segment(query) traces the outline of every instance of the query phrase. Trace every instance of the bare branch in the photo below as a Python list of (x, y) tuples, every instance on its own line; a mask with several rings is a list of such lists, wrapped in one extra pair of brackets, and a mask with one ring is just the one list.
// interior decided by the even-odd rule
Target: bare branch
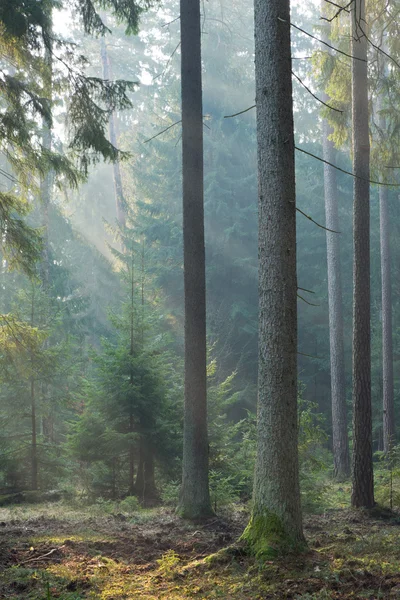
[(230, 115), (224, 116), (225, 119), (230, 118), (232, 118), (238, 116), (247, 112), (255, 108), (256, 106), (257, 105), (253, 105), (237, 113)]
[(153, 140), (169, 130), (183, 121), (181, 120), (179, 120), (156, 134), (150, 138), (144, 141), (143, 143), (147, 143)]
[(292, 74), (299, 82), (310, 94), (312, 97), (325, 106), (330, 109), (337, 112), (342, 113), (343, 113), (343, 111), (332, 106), (328, 104), (321, 99), (316, 96), (310, 89), (301, 79), (299, 76), (292, 71)]
[(296, 210), (299, 212), (309, 220), (319, 227), (320, 228), (326, 231), (327, 231), (338, 234), (342, 232), (337, 231), (327, 228), (316, 221), (310, 216), (297, 207), (296, 206)]
[(360, 176), (355, 175), (354, 173), (341, 168), (334, 164), (311, 153), (296, 146), (295, 147), (296, 150), (305, 154), (336, 169), (337, 170), (353, 177), (364, 181), (368, 181), (368, 183), (373, 184), (390, 187), (400, 187), (400, 184), (389, 183), (378, 181), (366, 179)]
[(282, 22), (289, 23), (290, 26), (303, 33), (313, 39), (323, 44), (333, 50), (339, 53), (352, 59), (359, 60), (362, 62), (366, 62), (365, 60), (349, 54), (331, 45), (301, 28), (291, 22), (289, 22), (281, 18), (278, 19)]

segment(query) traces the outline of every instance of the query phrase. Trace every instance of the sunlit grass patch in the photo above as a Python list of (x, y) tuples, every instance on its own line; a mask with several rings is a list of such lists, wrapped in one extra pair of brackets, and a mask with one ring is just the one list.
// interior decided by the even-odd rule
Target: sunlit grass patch
[(83, 530), (78, 534), (72, 534), (66, 533), (53, 535), (49, 533), (33, 537), (28, 539), (28, 542), (33, 546), (40, 544), (52, 544), (58, 546), (68, 543), (85, 543), (108, 542), (116, 542), (117, 538), (111, 535), (107, 535), (103, 533), (97, 533), (93, 531), (87, 531)]

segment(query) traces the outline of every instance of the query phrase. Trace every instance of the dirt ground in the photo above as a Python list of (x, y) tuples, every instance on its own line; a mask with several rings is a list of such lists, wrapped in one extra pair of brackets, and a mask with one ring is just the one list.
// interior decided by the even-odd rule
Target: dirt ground
[(247, 515), (243, 510), (233, 509), (223, 517), (214, 518), (203, 524), (191, 524), (178, 519), (172, 511), (157, 509), (130, 514), (91, 514), (90, 509), (80, 510), (61, 504), (0, 509), (0, 597), (10, 599), (51, 599), (78, 600), (83, 598), (109, 600), (132, 599), (209, 599), (214, 598), (246, 600), (261, 599), (295, 599), (400, 598), (400, 519), (394, 514), (387, 515), (340, 510), (305, 518), (305, 531), (310, 551), (299, 557), (286, 556), (276, 560), (258, 562), (245, 556), (227, 554), (210, 560), (209, 556), (238, 539), (246, 523)]

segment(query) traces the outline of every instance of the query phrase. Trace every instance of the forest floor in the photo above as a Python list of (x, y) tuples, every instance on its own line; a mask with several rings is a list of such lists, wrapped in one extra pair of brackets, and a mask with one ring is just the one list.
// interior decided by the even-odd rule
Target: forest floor
[(94, 599), (109, 600), (132, 599), (225, 599), (295, 599), (400, 598), (400, 517), (347, 509), (331, 510), (323, 514), (305, 517), (305, 531), (310, 550), (300, 557), (288, 556), (262, 563), (243, 556), (210, 561), (205, 558), (236, 540), (245, 526), (247, 513), (235, 508), (222, 518), (214, 518), (201, 525), (184, 522), (164, 508), (138, 512), (128, 516), (120, 513), (104, 515), (85, 509), (73, 508), (60, 503), (34, 506), (17, 506), (0, 509), (0, 598), (49, 600), (59, 598), (65, 600)]

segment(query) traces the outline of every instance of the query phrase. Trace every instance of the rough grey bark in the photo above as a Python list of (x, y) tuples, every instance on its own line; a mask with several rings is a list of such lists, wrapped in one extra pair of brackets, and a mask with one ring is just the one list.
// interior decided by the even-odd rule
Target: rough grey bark
[(201, 40), (200, 0), (180, 0), (181, 42), (182, 143), (183, 203), (184, 290), (185, 296), (185, 394), (182, 486), (178, 512), (188, 518), (201, 518), (212, 514), (209, 491), (208, 474), (207, 398), (206, 379), (206, 322), (205, 277), (204, 220), (203, 191), (203, 136), (202, 103)]
[[(117, 221), (123, 228), (126, 223), (125, 207), (125, 203), (120, 166), (119, 160), (113, 162), (113, 172), (115, 196)], [(103, 71), (103, 77), (106, 81), (111, 79), (111, 69), (109, 57), (104, 36), (101, 39), (101, 55)], [(112, 114), (109, 119), (109, 132), (110, 142), (117, 148), (118, 137), (116, 120), (114, 114)]]
[[(390, 241), (389, 208), (388, 203), (388, 188), (380, 185), (379, 192), (380, 216), (380, 243), (381, 265), (382, 295), (382, 363), (383, 371), (382, 375), (383, 393), (383, 445), (385, 454), (389, 452), (394, 441), (395, 437), (394, 394), (393, 355), (392, 312), (391, 264)], [(379, 114), (379, 127), (382, 133), (386, 132), (386, 120), (383, 114)], [(377, 106), (379, 111), (383, 108), (380, 101)]]
[(374, 502), (372, 451), (371, 369), (370, 312), (370, 183), (370, 153), (368, 97), (367, 50), (367, 40), (363, 32), (365, 26), (365, 0), (359, 0), (354, 5), (351, 12), (351, 48), (353, 57), (352, 64), (352, 107), (353, 129), (353, 171), (356, 176), (354, 180), (353, 225), (354, 249), (353, 288), (353, 450), (352, 473), (352, 491), (351, 502), (353, 507), (372, 507)]
[(243, 535), (256, 555), (268, 554), (271, 547), (291, 545), (298, 548), (303, 542), (298, 463), (297, 380), (297, 299), (295, 174), (290, 34), (290, 0), (255, 0), (255, 49), (259, 214), (259, 352), (257, 452), (251, 520)]
[[(339, 230), (337, 170), (325, 163), (324, 168), (324, 188), (326, 227), (331, 230), (326, 232), (329, 317), (331, 388), (332, 422), (332, 440), (335, 477), (339, 480), (343, 480), (350, 476), (350, 461), (347, 422), (343, 325), (342, 279), (341, 274), (340, 247), (340, 234), (331, 232)], [(336, 151), (333, 143), (329, 138), (332, 131), (327, 119), (323, 119), (323, 154), (324, 160), (332, 164), (336, 164)], [(329, 41), (328, 29), (323, 34), (324, 41)], [(329, 97), (323, 93), (323, 101), (329, 104)], [(325, 9), (325, 2), (322, 2), (322, 13)]]

